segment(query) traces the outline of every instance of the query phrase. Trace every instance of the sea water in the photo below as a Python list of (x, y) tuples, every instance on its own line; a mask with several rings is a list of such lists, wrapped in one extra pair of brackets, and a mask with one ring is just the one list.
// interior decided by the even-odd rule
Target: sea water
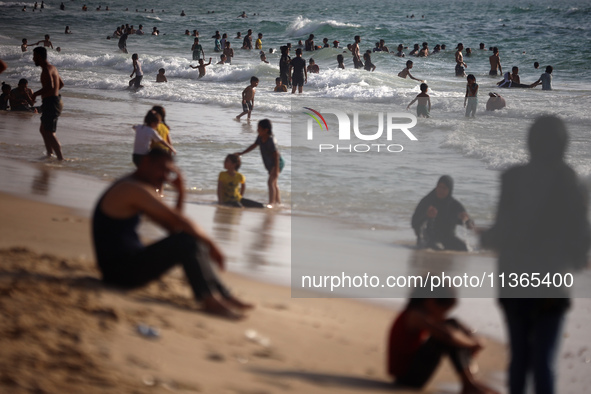
[[(65, 83), (63, 117), (76, 116), (80, 131), (74, 144), (63, 141), (66, 156), (75, 158), (68, 169), (111, 179), (130, 169), (131, 125), (141, 123), (148, 105), (161, 104), (168, 110), (167, 120), (194, 201), (215, 202), (216, 182), (225, 154), (244, 149), (256, 139), (256, 125), (229, 121), (241, 111), (240, 94), (254, 74), (260, 79), (253, 116), (255, 120), (267, 117), (275, 122), (275, 134), (287, 165), (279, 182), (285, 204), (298, 200), (298, 212), (340, 219), (370, 228), (408, 228), (409, 217), (418, 200), (433, 188), (439, 176), (447, 173), (456, 179), (455, 193), (478, 223), (491, 223), (498, 191), (499, 171), (527, 159), (524, 138), (530, 123), (541, 113), (559, 114), (568, 124), (572, 142), (566, 159), (587, 182), (591, 173), (590, 122), (591, 87), (589, 69), (591, 53), (583, 44), (591, 38), (591, 7), (588, 2), (572, 0), (564, 2), (534, 1), (526, 3), (477, 1), (469, 2), (404, 1), (393, 4), (375, 1), (303, 2), (274, 1), (257, 3), (256, 7), (242, 2), (141, 2), (109, 1), (100, 4), (103, 11), (81, 11), (82, 2), (65, 1), (66, 11), (60, 11), (58, 1), (45, 2), (45, 9), (32, 12), (33, 3), (1, 1), (0, 56), (10, 67), (1, 77), (15, 87), (19, 78), (28, 78), (31, 88), (38, 89), (39, 68), (33, 65), (31, 49), (23, 54), (19, 47), (22, 37), (33, 43), (50, 34), (54, 47), (61, 46), (62, 52), (49, 51), (49, 61), (57, 67)], [(374, 72), (353, 69), (350, 54), (344, 53), (346, 70), (336, 69), (336, 56), (344, 50), (331, 48), (303, 54), (306, 59), (313, 57), (320, 68), (320, 74), (310, 74), (301, 98), (330, 108), (353, 102), (356, 110), (371, 112), (376, 106), (400, 113), (419, 92), (419, 82), (396, 77), (408, 59), (414, 60), (413, 75), (428, 82), (432, 105), (431, 119), (420, 119), (413, 130), (419, 141), (403, 143), (405, 151), (389, 158), (390, 172), (375, 188), (370, 168), (355, 172), (341, 166), (311, 169), (293, 185), (290, 171), (303, 167), (317, 153), (299, 143), (293, 145), (289, 119), (294, 106), (290, 94), (274, 94), (272, 90), (278, 73), (279, 46), (306, 39), (312, 32), (318, 46), (324, 37), (339, 41), (342, 48), (360, 34), (362, 51), (373, 48), (375, 42), (382, 38), (393, 52), (400, 43), (410, 48), (416, 43), (446, 44), (447, 50), (426, 58), (399, 58), (390, 53), (373, 52)], [(535, 82), (548, 64), (554, 67), (552, 91), (522, 89), (502, 90), (494, 85), (502, 76), (488, 77), (490, 51), (477, 50), (479, 42), (499, 48), (504, 71), (518, 65), (523, 83)], [(463, 103), (466, 80), (454, 76), (454, 48), (459, 41), (472, 49), (472, 56), (465, 56), (466, 72), (476, 75), (480, 99), (476, 119), (464, 119)], [(250, 198), (266, 199), (266, 173), (256, 153), (244, 157)], [(203, 79), (190, 67), (193, 38), (183, 33), (197, 29), (207, 58), (214, 58)], [(269, 64), (260, 61), (258, 51), (240, 50), (242, 39), (233, 39), (239, 30), (244, 37), (247, 29), (264, 33), (263, 44)], [(214, 31), (227, 34), (236, 54), (231, 65), (215, 65), (220, 54), (213, 51)], [(119, 52), (116, 38), (107, 39), (120, 24), (144, 25), (145, 36), (130, 35), (127, 44), (130, 54)], [(16, 147), (6, 142), (0, 146), (1, 155), (26, 160), (39, 157), (40, 143)], [(134, 94), (126, 90), (132, 69), (130, 53), (138, 53), (144, 70), (144, 88)], [(483, 111), (490, 90), (504, 95), (508, 108), (494, 112)], [(166, 68), (167, 84), (154, 83), (158, 68)], [(347, 180), (324, 187), (328, 178)], [(161, 32), (159, 36), (149, 35), (154, 26)], [(66, 24), (75, 34), (63, 34)], [(375, 119), (364, 125), (375, 128)], [(345, 160), (358, 161), (353, 153)], [(539, 69), (532, 68), (535, 60), (541, 64)], [(249, 18), (237, 18), (245, 10)]]

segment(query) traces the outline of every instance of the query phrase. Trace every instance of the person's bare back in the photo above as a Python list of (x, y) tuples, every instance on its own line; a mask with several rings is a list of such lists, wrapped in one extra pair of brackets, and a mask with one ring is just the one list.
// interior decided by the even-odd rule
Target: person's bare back
[(497, 47), (493, 47), (493, 53), (489, 58), (489, 60), (491, 68), (489, 72), (489, 75), (497, 75), (497, 71), (498, 69), (502, 75), (502, 68), (500, 60), (499, 52)]
[(243, 99), (249, 101), (254, 101), (255, 94), (256, 92), (255, 88), (251, 85), (250, 85), (246, 87), (243, 92)]
[(60, 76), (56, 67), (48, 63), (47, 63), (42, 66), (42, 71), (40, 79), (42, 84), (41, 97), (44, 98), (54, 96), (59, 96), (59, 91), (64, 85), (63, 81)]

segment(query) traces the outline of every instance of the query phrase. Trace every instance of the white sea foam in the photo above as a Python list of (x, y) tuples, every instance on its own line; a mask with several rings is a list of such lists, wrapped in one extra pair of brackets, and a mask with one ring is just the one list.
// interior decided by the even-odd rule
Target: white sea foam
[(290, 37), (297, 37), (310, 34), (317, 30), (323, 26), (329, 26), (337, 28), (345, 27), (360, 28), (361, 25), (344, 22), (339, 22), (334, 20), (320, 21), (315, 20), (311, 20), (300, 15), (288, 26), (286, 30), (286, 34)]

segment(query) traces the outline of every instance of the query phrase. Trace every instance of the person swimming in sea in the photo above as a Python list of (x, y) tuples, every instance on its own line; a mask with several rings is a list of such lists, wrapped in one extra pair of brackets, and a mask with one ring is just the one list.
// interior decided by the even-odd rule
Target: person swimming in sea
[(426, 81), (413, 77), (409, 70), (413, 68), (413, 61), (409, 60), (406, 63), (406, 67), (400, 72), (399, 72), (398, 76), (405, 79), (408, 77), (407, 76), (414, 80), (424, 83)]
[(521, 84), (519, 74), (518, 76), (519, 69), (517, 66), (513, 66), (511, 72), (504, 73), (504, 79), (498, 82), (497, 86), (501, 88), (531, 88), (532, 85)]

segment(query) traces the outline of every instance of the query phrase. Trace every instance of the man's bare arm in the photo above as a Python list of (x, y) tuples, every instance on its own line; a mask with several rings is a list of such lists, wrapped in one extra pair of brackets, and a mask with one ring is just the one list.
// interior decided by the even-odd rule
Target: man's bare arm
[(172, 233), (184, 232), (198, 240), (202, 240), (210, 249), (210, 255), (223, 270), (224, 266), (224, 259), (223, 255), (217, 246), (202, 228), (187, 218), (179, 211), (166, 206), (155, 192), (145, 187), (137, 185), (134, 187), (130, 187), (126, 199), (127, 203), (132, 206), (134, 211), (144, 213), (151, 219)]

